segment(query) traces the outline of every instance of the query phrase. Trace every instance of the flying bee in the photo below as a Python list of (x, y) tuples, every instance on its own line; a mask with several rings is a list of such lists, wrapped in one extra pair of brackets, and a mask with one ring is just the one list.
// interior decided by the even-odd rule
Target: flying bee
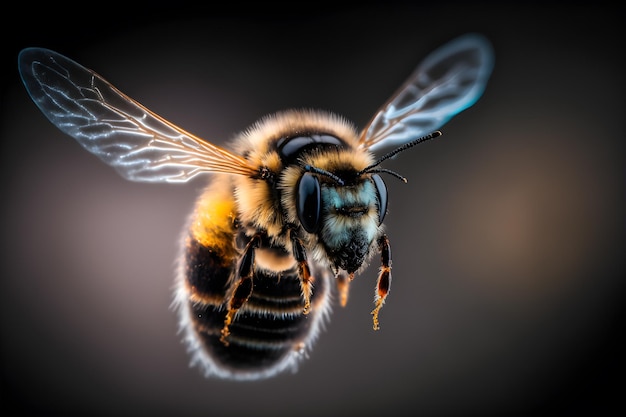
[[(389, 175), (407, 181), (399, 174), (381, 166), (384, 161), (409, 148), (440, 135), (438, 129), (452, 117), (475, 103), (483, 93), (494, 63), (490, 43), (481, 36), (472, 34), (459, 37), (428, 55), (400, 89), (382, 106), (361, 132), (343, 118), (325, 111), (291, 110), (267, 116), (234, 138), (228, 147), (217, 146), (178, 127), (129, 98), (96, 73), (55, 52), (41, 48), (25, 48), (19, 55), (19, 72), (32, 99), (51, 122), (130, 181), (184, 183), (199, 175), (209, 174), (210, 181), (196, 203), (183, 233), (177, 271), (174, 301), (192, 364), (199, 366), (207, 375), (241, 380), (271, 377), (286, 369), (293, 369), (311, 348), (331, 310), (331, 300), (338, 294), (340, 305), (346, 305), (350, 281), (366, 268), (374, 254), (381, 253), (372, 313), (374, 330), (379, 328), (379, 313), (391, 288), (391, 245), (382, 225), (388, 209), (388, 192), (382, 176)], [(397, 147), (377, 158), (372, 152), (392, 145)]]

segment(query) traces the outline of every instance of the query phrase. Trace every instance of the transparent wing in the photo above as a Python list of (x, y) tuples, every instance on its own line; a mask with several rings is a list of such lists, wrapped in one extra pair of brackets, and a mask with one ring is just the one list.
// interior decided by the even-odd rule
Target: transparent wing
[(452, 117), (474, 104), (482, 94), (492, 70), (494, 58), (491, 44), (483, 37), (476, 34), (468, 34), (451, 41), (428, 55), (403, 85), (379, 110), (361, 133), (360, 142), (361, 146), (373, 150), (382, 146), (403, 144), (439, 129)]
[(257, 171), (241, 157), (192, 135), (155, 114), (121, 92), (94, 72), (55, 52), (40, 48), (28, 48), (21, 51), (19, 58), (19, 70), (23, 81), (32, 99), (51, 122), (64, 132), (74, 138), (85, 148), (116, 169), (125, 178), (135, 181), (170, 182), (185, 182), (202, 172), (216, 172), (246, 175), (255, 175)]

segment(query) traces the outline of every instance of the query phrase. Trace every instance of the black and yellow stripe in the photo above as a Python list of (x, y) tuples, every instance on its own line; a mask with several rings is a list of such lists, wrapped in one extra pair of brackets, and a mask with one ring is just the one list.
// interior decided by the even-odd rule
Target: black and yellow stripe
[[(235, 378), (252, 379), (261, 373), (277, 372), (295, 363), (300, 351), (311, 345), (329, 308), (330, 271), (311, 264), (313, 283), (310, 314), (303, 314), (303, 298), (298, 265), (285, 248), (274, 246), (266, 239), (261, 239), (259, 248), (255, 250), (273, 254), (264, 258), (263, 267), (255, 265), (254, 269), (252, 294), (238, 311), (229, 327), (228, 344), (220, 339), (228, 309), (228, 300), (236, 283), (240, 260), (246, 243), (246, 237), (235, 214), (232, 193), (222, 192), (223, 187), (209, 187), (197, 204), (204, 210), (198, 210), (191, 220), (179, 273), (179, 299), (181, 319), (187, 338), (193, 341), (190, 345), (197, 362), (201, 363), (209, 374), (213, 373)], [(275, 259), (276, 268), (269, 268), (267, 259)]]

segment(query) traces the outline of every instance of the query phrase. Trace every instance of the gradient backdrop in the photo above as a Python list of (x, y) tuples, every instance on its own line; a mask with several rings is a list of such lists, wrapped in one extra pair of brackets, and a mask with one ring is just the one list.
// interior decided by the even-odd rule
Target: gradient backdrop
[[(234, 14), (181, 9), (140, 14), (113, 7), (91, 11), (25, 10), (10, 17), (20, 29), (2, 34), (1, 191), (0, 369), (2, 409), (14, 415), (313, 416), (339, 415), (506, 416), (624, 408), (624, 346), (623, 342), (625, 222), (623, 12), (601, 6), (505, 6), (436, 2), (430, 5), (336, 8), (277, 15), (271, 7)], [(407, 186), (389, 177), (390, 212), (386, 221), (393, 249), (394, 279), (389, 299), (381, 314), (381, 332), (371, 331), (371, 314), (377, 265), (354, 281), (348, 308), (336, 307), (329, 325), (300, 371), (253, 384), (204, 379), (188, 362), (170, 306), (178, 236), (204, 179), (184, 185), (155, 185), (127, 182), (47, 122), (28, 97), (17, 75), (17, 53), (25, 46), (51, 47), (100, 73), (117, 87), (167, 119), (219, 145), (267, 113), (291, 107), (332, 109), (362, 127), (428, 52), (456, 36), (472, 30), (491, 38), (496, 52), (495, 70), (483, 99), (443, 127), (444, 137), (403, 154), (386, 165), (409, 178)]]

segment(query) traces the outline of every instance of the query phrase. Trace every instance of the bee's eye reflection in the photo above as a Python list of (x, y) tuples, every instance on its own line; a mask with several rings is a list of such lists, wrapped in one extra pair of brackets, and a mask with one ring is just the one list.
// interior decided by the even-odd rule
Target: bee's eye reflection
[(315, 175), (309, 172), (305, 172), (301, 178), (298, 185), (297, 199), (297, 213), (300, 221), (305, 230), (310, 233), (314, 233), (319, 229), (321, 210), (321, 193), (319, 181)]

